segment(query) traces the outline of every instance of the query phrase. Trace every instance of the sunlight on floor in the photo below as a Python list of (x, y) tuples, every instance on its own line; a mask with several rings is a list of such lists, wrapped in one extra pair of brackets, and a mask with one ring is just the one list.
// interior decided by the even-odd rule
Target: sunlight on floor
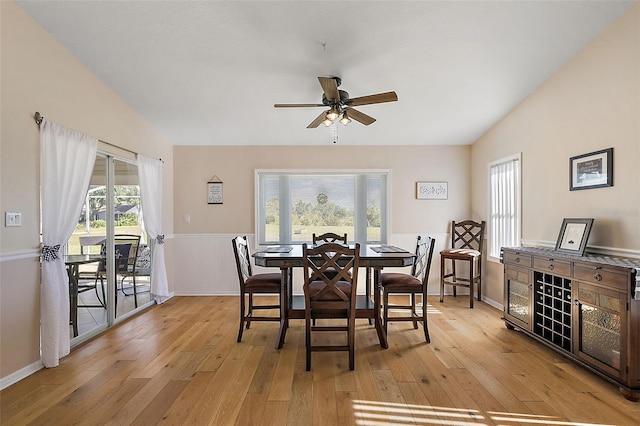
[(353, 400), (353, 407), (356, 424), (369, 426), (421, 424), (458, 426), (496, 424), (516, 424), (582, 426), (611, 426), (589, 423), (560, 421), (551, 416), (498, 412), (483, 412), (473, 409), (462, 409), (447, 407), (442, 407), (359, 400)]

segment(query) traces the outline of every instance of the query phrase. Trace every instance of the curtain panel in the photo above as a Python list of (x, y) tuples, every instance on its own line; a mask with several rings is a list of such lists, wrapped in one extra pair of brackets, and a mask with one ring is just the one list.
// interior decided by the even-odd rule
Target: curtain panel
[(168, 283), (165, 264), (164, 237), (162, 233), (162, 194), (163, 190), (162, 179), (162, 161), (139, 154), (137, 158), (144, 226), (149, 236), (152, 240), (151, 247), (152, 252), (151, 275), (151, 290), (155, 297), (156, 303), (161, 304), (169, 298)]
[(58, 250), (66, 243), (76, 227), (93, 170), (97, 147), (97, 140), (79, 132), (43, 119), (40, 125), (41, 168), (40, 173), (42, 225), (41, 304), (41, 341), (42, 361), (46, 368), (59, 366), (59, 359), (70, 353), (70, 334), (69, 323), (70, 315), (68, 278), (64, 261)]

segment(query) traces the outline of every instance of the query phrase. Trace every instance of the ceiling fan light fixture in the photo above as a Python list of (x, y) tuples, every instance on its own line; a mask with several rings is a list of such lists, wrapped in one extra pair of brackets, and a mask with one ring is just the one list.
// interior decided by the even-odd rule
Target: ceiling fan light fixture
[(340, 118), (340, 123), (341, 123), (345, 126), (347, 126), (352, 121), (348, 116), (346, 109), (343, 113), (341, 120)]
[(332, 121), (332, 122), (338, 118), (340, 114), (340, 111), (336, 105), (334, 105), (334, 107), (333, 105), (328, 113), (327, 112), (326, 118)]
[(323, 124), (327, 127), (331, 126), (334, 122), (330, 119), (328, 118), (328, 114), (324, 121), (322, 121), (322, 125)]

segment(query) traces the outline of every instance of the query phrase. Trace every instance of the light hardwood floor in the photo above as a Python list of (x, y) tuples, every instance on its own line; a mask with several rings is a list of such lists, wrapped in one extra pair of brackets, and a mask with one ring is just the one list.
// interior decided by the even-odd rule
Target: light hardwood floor
[(347, 353), (313, 353), (311, 372), (305, 372), (304, 323), (299, 320), (292, 321), (283, 350), (274, 350), (278, 323), (257, 323), (244, 333), (243, 343), (236, 343), (238, 299), (234, 297), (174, 297), (72, 351), (57, 368), (43, 370), (0, 392), (0, 422), (4, 425), (48, 424), (53, 425), (87, 424), (256, 425), (330, 425), (334, 424), (383, 425), (427, 424), (458, 425), (480, 424), (491, 425), (640, 425), (640, 404), (625, 400), (612, 385), (519, 332), (506, 330), (497, 310), (481, 302), (469, 310), (467, 297), (447, 297), (442, 305), (434, 298), (429, 300), (429, 321), (432, 344), (424, 343), (422, 329), (414, 330), (410, 323), (390, 323), (388, 350), (380, 349), (374, 329), (364, 319), (357, 322), (356, 371), (348, 371)]

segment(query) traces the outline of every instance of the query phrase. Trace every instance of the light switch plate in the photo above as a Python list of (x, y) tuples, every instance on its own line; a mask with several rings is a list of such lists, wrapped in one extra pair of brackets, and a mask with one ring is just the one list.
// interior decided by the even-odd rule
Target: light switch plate
[(5, 226), (8, 227), (17, 227), (21, 226), (21, 213), (19, 212), (5, 212)]

